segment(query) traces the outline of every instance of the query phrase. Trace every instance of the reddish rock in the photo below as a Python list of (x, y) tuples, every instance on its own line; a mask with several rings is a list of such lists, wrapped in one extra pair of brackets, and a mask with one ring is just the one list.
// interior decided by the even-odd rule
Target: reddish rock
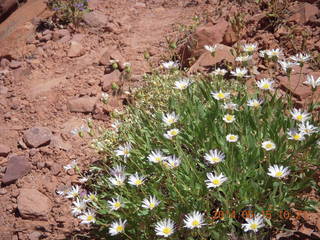
[(94, 112), (93, 118), (99, 120), (108, 120), (109, 118), (110, 113), (117, 109), (118, 111), (122, 106), (122, 100), (117, 98), (111, 97), (108, 101), (108, 103), (106, 104), (101, 103), (97, 104), (97, 106)]
[(24, 132), (23, 140), (29, 148), (30, 147), (35, 148), (40, 147), (46, 145), (50, 143), (52, 137), (52, 133), (50, 129), (45, 127), (33, 127)]
[(35, 189), (30, 189), (24, 188), (20, 190), (20, 193), (17, 199), (17, 203), (19, 212), (22, 218), (29, 219), (47, 220), (48, 219), (48, 215), (51, 209), (51, 203), (48, 197), (47, 197), (37, 190)]
[(0, 85), (0, 95), (6, 95), (8, 92), (8, 88)]
[(82, 18), (84, 22), (88, 25), (92, 27), (104, 27), (108, 22), (108, 18), (104, 13), (97, 11), (93, 11), (91, 12), (85, 13)]
[(111, 73), (103, 76), (101, 82), (102, 87), (103, 91), (107, 91), (111, 89), (113, 83), (118, 83), (120, 79), (120, 76), (121, 74), (119, 70), (116, 70)]
[(77, 97), (69, 100), (67, 106), (68, 104), (68, 109), (72, 112), (76, 112), (89, 113), (94, 111), (95, 105), (97, 101), (97, 98), (93, 97), (83, 97), (79, 98)]
[(76, 41), (71, 41), (70, 46), (70, 47), (67, 54), (69, 58), (70, 57), (78, 57), (83, 55), (84, 54), (84, 50), (82, 44)]
[(204, 52), (194, 64), (190, 67), (189, 72), (190, 73), (192, 73), (203, 70), (207, 68), (212, 67), (216, 64), (223, 61), (234, 63), (234, 56), (230, 53), (231, 47), (226, 46), (221, 44), (217, 44), (216, 52), (215, 57), (212, 57), (211, 53), (209, 52)]
[(12, 69), (16, 69), (21, 67), (22, 65), (22, 63), (18, 61), (12, 60), (9, 65), (10, 68)]
[(0, 145), (0, 156), (2, 157), (6, 157), (10, 152), (11, 151), (9, 147), (5, 145), (1, 144)]
[(124, 63), (126, 62), (122, 55), (121, 54), (118, 50), (115, 50), (111, 52), (110, 55), (110, 60), (114, 60), (118, 61), (119, 68), (121, 69), (121, 70), (125, 68)]
[(105, 51), (99, 60), (99, 64), (102, 65), (106, 65), (104, 66), (110, 65), (110, 62), (111, 52), (115, 50), (113, 49), (109, 50), (109, 49)]
[(228, 46), (232, 46), (236, 41), (237, 43), (238, 37), (237, 35), (231, 26), (229, 25), (227, 29), (223, 38), (223, 42), (222, 43)]
[(10, 157), (7, 164), (6, 171), (2, 179), (3, 184), (9, 184), (29, 173), (31, 169), (31, 166), (26, 156), (22, 155), (15, 155)]
[(293, 6), (294, 11), (293, 15), (289, 18), (289, 21), (293, 21), (300, 24), (304, 24), (311, 20), (315, 19), (317, 14), (319, 14), (319, 8), (315, 5), (308, 3), (304, 3), (299, 6)]
[(2, 58), (0, 62), (0, 66), (3, 68), (5, 68), (9, 66), (10, 62), (7, 58)]
[(53, 32), (53, 36), (52, 37), (54, 41), (56, 41), (64, 37), (68, 36), (70, 40), (70, 32), (66, 29), (59, 29)]

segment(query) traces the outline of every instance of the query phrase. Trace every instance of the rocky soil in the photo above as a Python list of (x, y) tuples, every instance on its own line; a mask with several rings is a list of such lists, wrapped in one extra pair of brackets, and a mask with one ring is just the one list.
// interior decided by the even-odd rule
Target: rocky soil
[[(229, 50), (236, 42), (257, 42), (261, 49), (281, 47), (289, 54), (297, 53), (302, 45), (315, 56), (319, 56), (320, 42), (320, 12), (316, 1), (292, 1), (286, 12), (286, 22), (275, 29), (266, 29), (267, 14), (266, 10), (254, 9), (250, 4), (236, 5), (235, 1), (195, 0), (168, 1), (164, 0), (108, 0), (89, 0), (89, 6), (93, 11), (84, 16), (84, 22), (79, 28), (65, 27), (60, 28), (44, 20), (52, 15), (43, 2), (38, 0), (30, 0), (0, 25), (0, 175), (1, 179), (0, 198), (0, 239), (6, 240), (67, 239), (84, 230), (77, 219), (73, 218), (70, 212), (70, 203), (59, 197), (56, 190), (63, 190), (79, 182), (80, 175), (74, 170), (65, 171), (64, 166), (75, 160), (82, 171), (86, 169), (91, 163), (99, 159), (99, 155), (88, 145), (93, 138), (86, 132), (82, 138), (70, 131), (86, 126), (88, 119), (93, 122), (95, 134), (99, 134), (98, 128), (110, 126), (110, 114), (115, 110), (119, 110), (128, 102), (131, 89), (143, 85), (143, 74), (148, 73), (162, 61), (169, 58), (167, 39), (178, 40), (177, 58), (186, 66), (191, 67), (189, 73), (210, 70), (211, 66), (222, 61), (235, 61)], [(279, 239), (319, 239), (320, 214), (303, 212), (304, 221), (294, 223), (294, 236), (279, 235)], [(290, 89), (283, 75), (276, 76), (283, 91), (291, 91), (296, 98), (297, 104), (304, 105), (308, 103), (312, 94), (309, 88), (298, 82), (298, 76), (294, 75), (291, 84), (298, 85), (296, 89)], [(184, 36), (178, 29), (178, 24), (190, 25), (194, 24), (192, 18), (197, 15), (205, 16), (203, 25), (199, 26), (192, 35)], [(246, 13), (240, 39), (230, 24), (231, 16), (240, 12)], [(220, 44), (215, 59), (203, 50), (205, 44)], [(304, 67), (303, 71), (318, 77), (320, 74), (317, 61)], [(266, 70), (262, 64), (257, 70), (257, 79), (262, 78)], [(109, 60), (118, 60), (119, 70), (112, 71)], [(123, 71), (126, 62), (130, 62), (132, 67), (131, 76)], [(101, 98), (103, 92), (110, 94), (109, 104), (102, 103)], [(122, 89), (119, 94), (114, 94), (114, 83)], [(288, 40), (289, 30), (294, 36), (293, 41)], [(307, 37), (303, 37), (301, 31), (308, 33)], [(146, 60), (146, 54), (151, 57)], [(314, 198), (320, 197), (314, 193)]]

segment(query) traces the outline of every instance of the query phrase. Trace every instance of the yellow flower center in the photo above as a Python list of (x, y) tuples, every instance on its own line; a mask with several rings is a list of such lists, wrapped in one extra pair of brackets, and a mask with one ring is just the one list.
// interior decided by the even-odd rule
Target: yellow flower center
[(273, 144), (269, 143), (267, 145), (266, 143), (266, 148), (269, 149), (271, 149), (273, 146)]
[(123, 182), (119, 180), (117, 180), (116, 182), (116, 186), (117, 185), (119, 186), (123, 184)]
[(160, 162), (161, 161), (161, 157), (157, 156), (159, 157), (155, 157), (156, 162)]
[(124, 149), (123, 151), (124, 155), (128, 155), (129, 154), (129, 150), (128, 149)]
[(168, 123), (173, 123), (174, 121), (174, 119), (173, 118), (169, 118), (168, 121)]
[(195, 227), (199, 225), (201, 223), (197, 220), (193, 220), (191, 224), (191, 225)]
[(221, 99), (225, 98), (225, 97), (224, 93), (221, 93), (221, 92), (217, 94), (218, 98)]
[(214, 179), (213, 181), (212, 179), (212, 184), (217, 185), (221, 184), (220, 183), (220, 180), (218, 179)]
[(121, 207), (121, 203), (120, 202), (116, 202), (115, 204), (114, 202), (114, 207), (119, 208)]
[(142, 180), (138, 179), (136, 180), (135, 181), (136, 186), (137, 185), (141, 185), (142, 184)]
[(303, 116), (301, 115), (299, 115), (295, 118), (299, 121), (302, 121), (303, 120)]
[(253, 105), (255, 107), (259, 107), (261, 105), (257, 102), (254, 102)]
[(226, 120), (231, 121), (233, 120), (233, 116), (231, 115), (226, 115)]
[(229, 140), (236, 140), (236, 137), (232, 135), (229, 137)]
[(211, 162), (219, 162), (222, 160), (218, 157), (213, 157), (209, 160), (211, 160)]
[(296, 140), (298, 140), (302, 137), (298, 134), (294, 134), (296, 135), (293, 135), (293, 139)]
[(175, 136), (179, 133), (175, 130), (171, 130), (170, 134), (173, 136)]
[(124, 228), (123, 227), (122, 225), (118, 225), (116, 228), (117, 233), (118, 232), (122, 232)]
[(262, 86), (264, 89), (269, 89), (270, 88), (270, 84), (266, 83)]
[(276, 172), (275, 176), (278, 177), (279, 177), (283, 176), (283, 172)]
[(87, 221), (91, 221), (95, 218), (94, 217), (90, 215), (88, 216), (87, 217)]
[(172, 232), (170, 228), (168, 227), (164, 227), (162, 231), (164, 234), (168, 235)]
[(153, 209), (155, 207), (155, 203), (150, 203), (149, 206), (150, 209)]
[(258, 228), (258, 225), (255, 223), (253, 223), (250, 225), (251, 229), (255, 229), (254, 230)]

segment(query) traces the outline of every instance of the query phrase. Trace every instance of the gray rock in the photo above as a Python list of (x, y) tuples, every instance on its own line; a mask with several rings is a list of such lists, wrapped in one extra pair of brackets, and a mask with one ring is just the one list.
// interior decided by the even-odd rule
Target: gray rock
[(48, 219), (48, 215), (51, 209), (51, 203), (48, 197), (47, 197), (37, 190), (35, 189), (30, 189), (24, 188), (20, 190), (20, 193), (17, 199), (17, 203), (19, 212), (22, 218), (29, 219), (47, 220)]
[(50, 129), (45, 127), (33, 127), (24, 132), (23, 140), (29, 148), (30, 147), (36, 148), (42, 146), (47, 145), (50, 143), (52, 135), (52, 133)]
[(14, 155), (10, 157), (8, 161), (6, 171), (2, 179), (2, 183), (6, 185), (7, 184), (13, 183), (13, 182), (21, 177), (22, 177), (30, 172), (31, 168), (31, 166), (26, 156), (22, 155)]

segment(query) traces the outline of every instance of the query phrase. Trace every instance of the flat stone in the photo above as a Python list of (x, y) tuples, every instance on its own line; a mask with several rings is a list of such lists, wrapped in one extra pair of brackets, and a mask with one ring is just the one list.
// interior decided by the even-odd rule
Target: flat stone
[(89, 113), (94, 111), (95, 105), (97, 101), (97, 98), (93, 97), (80, 97), (82, 98), (77, 97), (75, 98), (69, 99), (68, 104), (67, 102), (68, 109), (72, 112), (78, 112), (85, 113)]
[(115, 83), (119, 82), (121, 74), (119, 70), (116, 70), (112, 72), (112, 73), (104, 75), (102, 78), (101, 83), (103, 91), (107, 91), (111, 89), (113, 83)]
[(82, 18), (84, 22), (88, 25), (92, 27), (104, 27), (108, 22), (108, 18), (104, 13), (97, 11), (93, 11), (91, 12), (85, 13)]
[(23, 140), (29, 148), (30, 147), (35, 148), (50, 144), (52, 133), (50, 129), (45, 127), (33, 127), (24, 132)]
[(23, 155), (14, 155), (10, 157), (7, 164), (6, 171), (2, 179), (2, 183), (6, 185), (6, 184), (10, 184), (14, 182), (16, 180), (24, 176), (29, 173), (31, 169), (31, 165), (28, 161), (27, 157)]
[(69, 50), (68, 51), (68, 57), (78, 57), (83, 55), (84, 54), (84, 50), (82, 44), (76, 41), (71, 41)]
[(17, 199), (17, 203), (19, 212), (22, 218), (29, 219), (47, 220), (48, 219), (48, 215), (51, 209), (51, 203), (48, 197), (47, 197), (36, 189), (30, 189), (24, 188), (20, 190), (20, 193)]
[(9, 149), (11, 148), (3, 144), (0, 144), (0, 155), (1, 157), (5, 157), (9, 154), (11, 150)]

